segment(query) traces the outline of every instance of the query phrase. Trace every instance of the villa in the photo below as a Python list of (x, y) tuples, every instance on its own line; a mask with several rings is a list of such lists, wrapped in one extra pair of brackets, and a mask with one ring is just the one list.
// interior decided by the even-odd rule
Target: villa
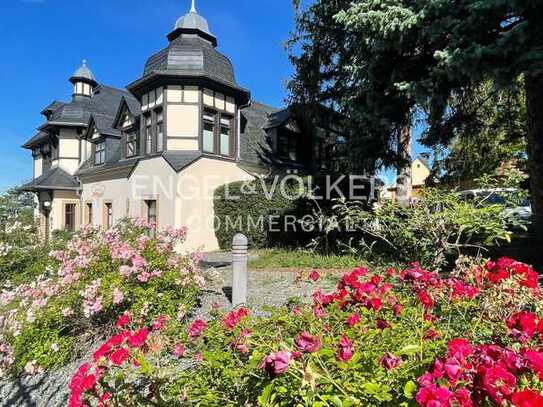
[(214, 250), (217, 246), (213, 225), (213, 193), (216, 188), (230, 182), (247, 180), (276, 171), (315, 173), (334, 164), (335, 148), (344, 141), (330, 115), (320, 115), (318, 124), (309, 125), (299, 118), (294, 107), (278, 109), (253, 101), (250, 92), (238, 84), (231, 61), (217, 50), (218, 41), (211, 31), (205, 18), (198, 14), (193, 0), (191, 12), (178, 19), (172, 32), (167, 35), (168, 46), (148, 58), (142, 76), (123, 89), (101, 84), (84, 61), (82, 65), (69, 79), (73, 87), (73, 96), (70, 102), (54, 101), (41, 112), (46, 121), (23, 147), (32, 151), (34, 162), (33, 179), (21, 189), (36, 193), (38, 204), (37, 214), (44, 238), (56, 230), (76, 231), (84, 224), (98, 225), (106, 228), (125, 217), (142, 217), (157, 223), (158, 227), (186, 225), (189, 229), (188, 246)]

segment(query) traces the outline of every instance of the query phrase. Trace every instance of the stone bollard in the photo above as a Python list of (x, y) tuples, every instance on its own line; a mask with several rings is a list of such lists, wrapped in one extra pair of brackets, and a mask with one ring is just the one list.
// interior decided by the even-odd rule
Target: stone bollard
[(247, 303), (247, 273), (248, 251), (248, 240), (246, 236), (242, 234), (238, 234), (233, 237), (232, 256), (233, 277), (232, 290), (232, 305), (236, 307)]

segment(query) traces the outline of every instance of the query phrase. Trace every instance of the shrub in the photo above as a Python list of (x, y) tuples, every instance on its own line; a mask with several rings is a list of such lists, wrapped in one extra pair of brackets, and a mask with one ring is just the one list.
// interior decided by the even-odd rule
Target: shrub
[[(402, 206), (389, 202), (385, 202), (371, 211), (356, 202), (338, 201), (331, 217), (325, 217), (330, 230), (346, 230), (351, 233), (340, 235), (334, 235), (335, 244), (344, 250), (365, 258), (391, 258), (395, 261), (402, 262), (420, 261), (424, 266), (437, 269), (454, 262), (465, 251), (483, 251), (486, 246), (510, 241), (511, 233), (508, 227), (512, 221), (502, 205), (483, 205), (476, 201), (466, 202), (456, 193), (427, 188), (416, 202), (409, 206)], [(326, 230), (320, 238), (327, 239)]]
[(142, 323), (148, 323), (158, 315), (166, 315), (170, 326), (177, 325), (195, 303), (200, 290), (205, 281), (197, 265), (200, 257), (196, 254), (184, 256), (176, 253), (175, 248), (185, 240), (186, 229), (169, 229), (156, 233), (156, 237), (150, 238), (153, 227), (140, 219), (124, 223), (106, 231), (91, 227), (85, 227), (69, 241), (63, 249), (52, 251), (40, 265), (41, 273), (19, 284), (8, 281), (4, 282), (0, 296), (0, 371), (3, 375), (9, 370), (17, 374), (23, 371), (31, 372), (64, 364), (73, 357), (75, 349), (109, 332), (118, 316), (126, 312)]
[[(233, 236), (238, 233), (243, 233), (248, 237), (252, 248), (261, 248), (269, 246), (272, 240), (269, 232), (270, 228), (270, 221), (288, 212), (295, 211), (299, 202), (297, 197), (301, 197), (301, 193), (292, 185), (285, 183), (283, 188), (281, 188), (282, 181), (277, 179), (273, 184), (261, 179), (248, 182), (236, 182), (219, 187), (215, 192), (214, 206), (215, 210), (215, 232), (221, 248), (227, 250), (231, 248)], [(281, 193), (286, 190), (286, 194)]]
[[(448, 278), (414, 264), (399, 272), (393, 269), (376, 275), (361, 267), (345, 275), (332, 293), (315, 291), (312, 303), (271, 310), (269, 316), (252, 317), (247, 309), (241, 308), (226, 312), (218, 310), (211, 321), (196, 320), (182, 331), (162, 331), (155, 325), (138, 328), (138, 324), (126, 325), (95, 353), (93, 362), (82, 366), (71, 381), (71, 406), (91, 405), (132, 406), (141, 405), (188, 406), (234, 406), (251, 405), (274, 406), (440, 406), (513, 405), (518, 407), (542, 405), (543, 375), (543, 309), (537, 273), (527, 265), (504, 258), (484, 265), (462, 265)], [(506, 297), (520, 300), (506, 302)], [(311, 279), (319, 278), (313, 272)]]

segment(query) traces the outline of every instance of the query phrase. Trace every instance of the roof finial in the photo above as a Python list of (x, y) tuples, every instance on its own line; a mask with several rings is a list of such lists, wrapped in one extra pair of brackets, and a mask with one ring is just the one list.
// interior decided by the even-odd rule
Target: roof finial
[(87, 61), (88, 60), (84, 59), (82, 61), (82, 66), (86, 67), (87, 65)]
[(198, 13), (197, 12), (195, 4), (195, 0), (192, 0), (192, 4), (190, 12), (194, 13)]

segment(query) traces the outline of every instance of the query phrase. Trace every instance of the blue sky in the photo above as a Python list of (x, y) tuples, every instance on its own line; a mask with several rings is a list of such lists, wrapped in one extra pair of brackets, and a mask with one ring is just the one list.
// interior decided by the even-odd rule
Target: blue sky
[[(4, 97), (0, 101), (0, 146), (3, 156), (0, 168), (0, 191), (32, 178), (31, 154), (19, 147), (32, 136), (43, 120), (39, 112), (53, 100), (70, 100), (72, 87), (67, 80), (85, 58), (99, 82), (121, 88), (141, 76), (146, 58), (167, 44), (166, 34), (171, 31), (177, 18), (185, 14), (191, 6), (189, 0), (0, 0), (0, 31), (2, 58), (0, 65), (0, 82)], [(291, 0), (239, 0), (235, 1), (197, 0), (198, 12), (208, 19), (212, 31), (218, 38), (220, 50), (230, 58), (234, 65), (238, 82), (252, 91), (253, 99), (276, 106), (283, 106), (286, 95), (285, 84), (292, 71), (284, 45), (293, 27), (293, 10)]]

